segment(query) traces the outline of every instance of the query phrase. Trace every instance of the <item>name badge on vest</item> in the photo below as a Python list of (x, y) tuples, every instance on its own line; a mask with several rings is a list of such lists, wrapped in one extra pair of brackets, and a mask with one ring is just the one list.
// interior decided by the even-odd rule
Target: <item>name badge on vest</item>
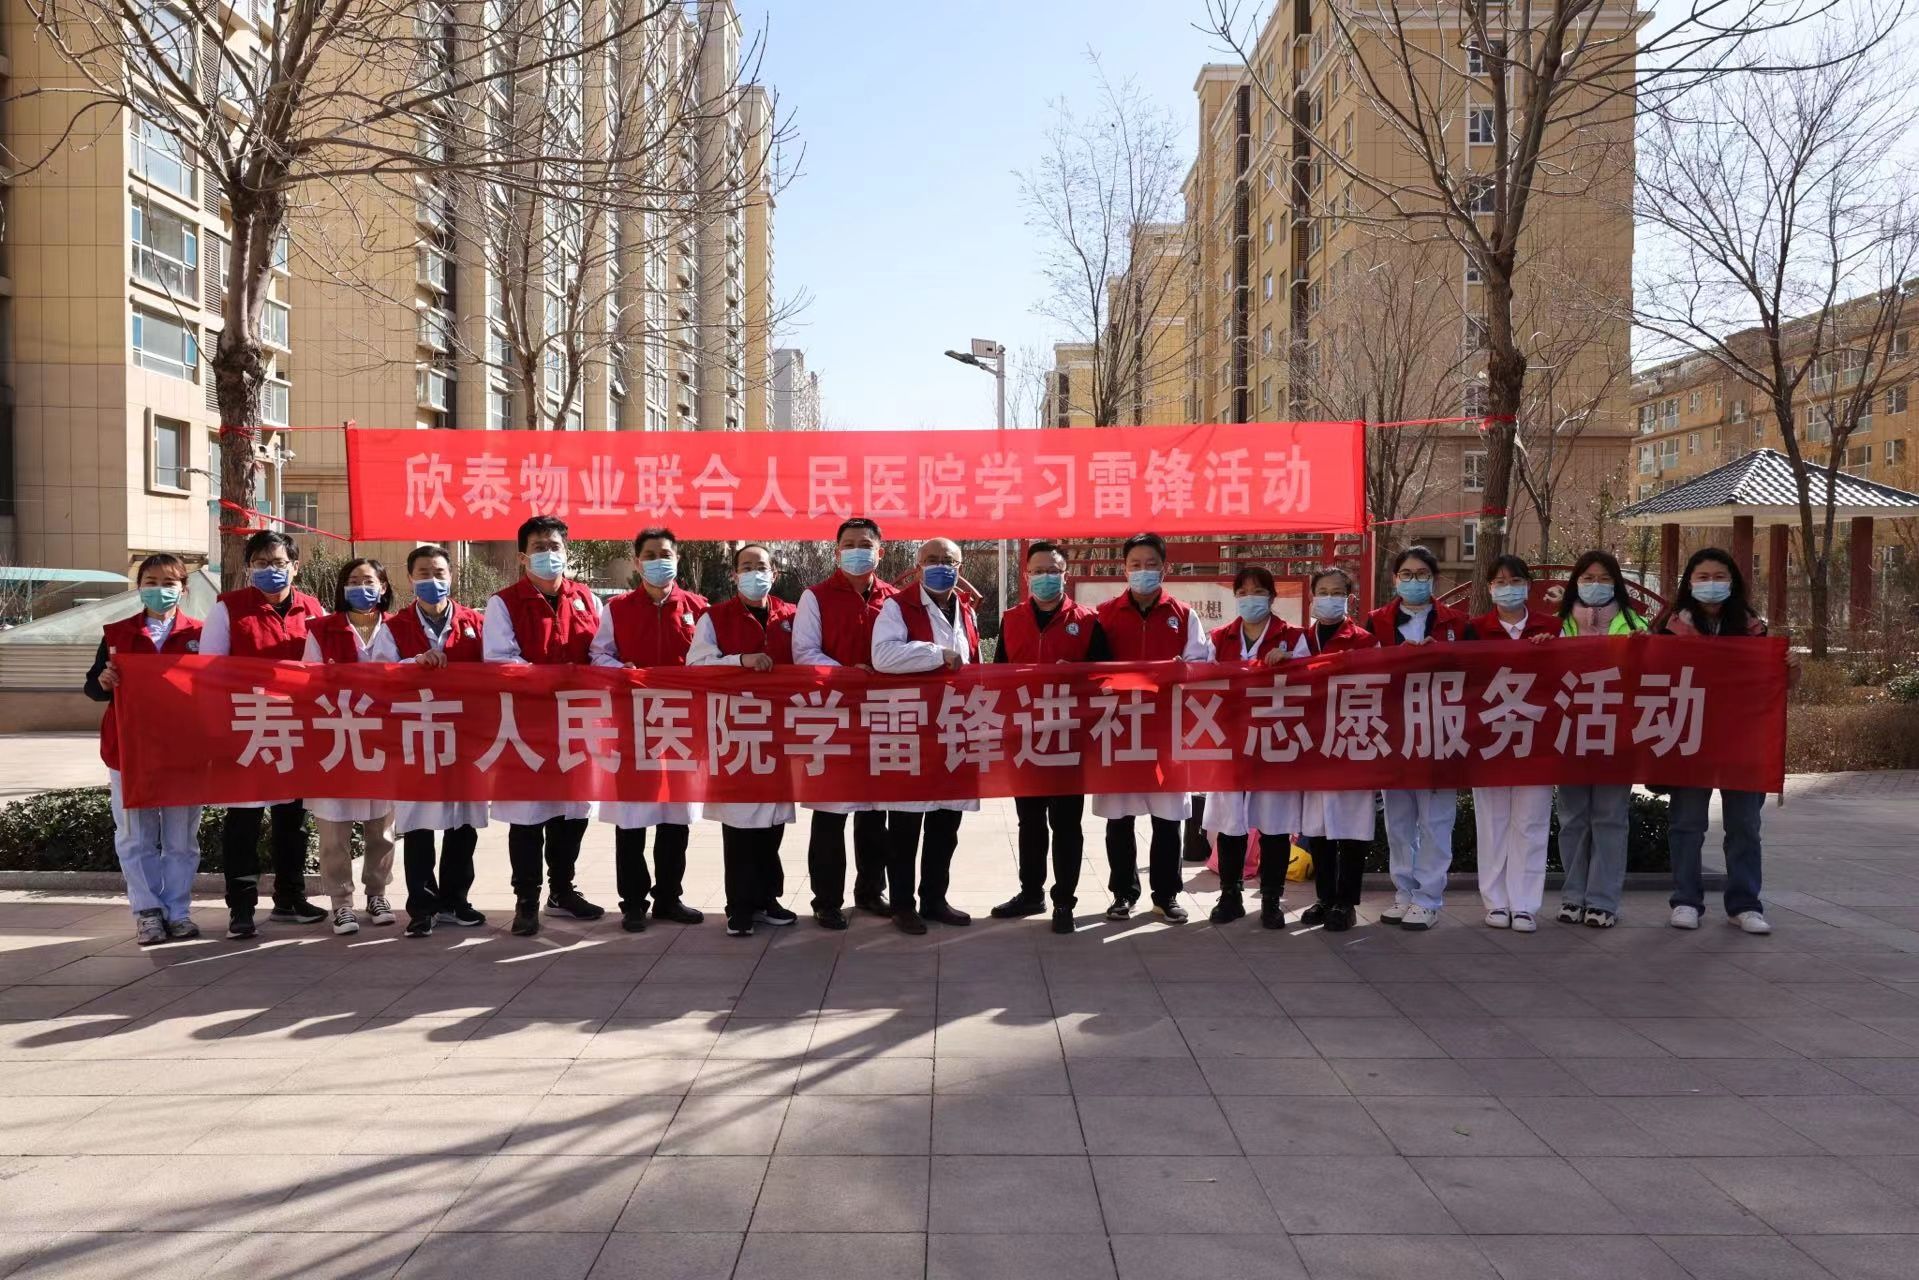
[(585, 611), (584, 599), (577, 596), (573, 598), (573, 606), (578, 611)]
[(199, 652), (200, 644), (197, 639), (190, 639), (186, 644), (186, 651), (190, 653), (195, 653)]
[(1066, 632), (1069, 636), (1078, 636), (1080, 628), (1078, 622), (1069, 622), (1065, 628)]
[(471, 624), (465, 624), (462, 629), (462, 635), (466, 638), (470, 639), (475, 638), (475, 632)]
[(1169, 629), (1177, 630), (1179, 626), (1179, 621), (1177, 616), (1169, 615), (1167, 622)]
[(792, 629), (792, 623), (790, 619), (786, 619), (781, 621), (780, 626), (783, 631), (791, 633)]

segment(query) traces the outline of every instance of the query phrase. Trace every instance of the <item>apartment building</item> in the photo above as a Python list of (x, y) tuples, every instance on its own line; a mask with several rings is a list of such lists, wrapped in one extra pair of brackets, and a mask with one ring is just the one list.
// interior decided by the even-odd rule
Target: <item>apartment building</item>
[[(79, 98), (57, 92), (17, 97), (25, 87), (82, 90), (85, 84), (36, 26), (32, 9), (21, 0), (5, 0), (0, 92), (9, 95), (4, 122), (9, 148), (30, 160), (55, 151), (50, 161), (4, 186), (4, 288), (0, 288), (0, 558), (31, 566), (124, 572), (149, 553), (168, 552), (200, 565), (217, 546), (218, 416), (208, 356), (220, 329), (230, 229), (217, 185), (208, 182), (177, 135), (136, 115), (89, 113), (63, 143)], [(160, 52), (185, 84), (217, 90), (223, 114), (237, 102), (231, 62), (255, 66), (271, 36), (272, 8), (246, 0), (222, 0), (197, 30), (182, 11), (160, 10)], [(288, 251), (284, 240), (276, 252), (265, 326), (271, 356), (262, 415), (269, 426), (289, 422), (293, 395)], [(257, 447), (267, 475), (263, 506), (279, 510), (282, 442), (269, 431)], [(125, 68), (137, 92), (152, 101), (172, 93), (152, 66)]]
[(1040, 426), (1048, 428), (1092, 427), (1094, 421), (1091, 409), (1095, 348), (1091, 343), (1055, 343), (1053, 368), (1046, 373), (1040, 408)]
[(794, 348), (781, 348), (773, 352), (774, 365), (771, 405), (771, 429), (783, 431), (816, 431), (822, 428), (822, 405), (819, 373), (807, 369), (804, 351)]

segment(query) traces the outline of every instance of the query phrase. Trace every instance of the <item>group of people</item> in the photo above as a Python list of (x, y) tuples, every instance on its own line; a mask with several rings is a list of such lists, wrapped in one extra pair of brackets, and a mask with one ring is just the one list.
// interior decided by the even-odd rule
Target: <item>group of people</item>
[[(889, 674), (939, 673), (984, 660), (958, 544), (936, 537), (919, 545), (913, 581), (902, 591), (878, 577), (883, 532), (872, 518), (848, 518), (836, 531), (836, 571), (789, 603), (772, 594), (778, 571), (769, 548), (750, 542), (732, 552), (733, 595), (714, 605), (680, 584), (678, 542), (669, 528), (645, 528), (633, 542), (641, 584), (606, 603), (568, 574), (568, 527), (559, 517), (537, 516), (518, 529), (520, 576), (477, 612), (452, 599), (452, 562), (444, 547), (422, 544), (407, 556), (404, 607), (382, 562), (358, 557), (340, 566), (331, 607), (294, 587), (298, 548), (285, 532), (257, 531), (245, 544), (248, 585), (220, 596), (203, 623), (179, 612), (188, 569), (172, 555), (149, 556), (137, 570), (142, 612), (108, 625), (85, 685), (89, 697), (110, 702), (124, 653), (198, 653), (326, 663), (474, 662), (608, 666), (854, 666)], [(1174, 660), (1267, 664), (1373, 646), (1653, 633), (1737, 637), (1765, 634), (1736, 561), (1718, 548), (1692, 555), (1670, 604), (1653, 620), (1633, 611), (1618, 560), (1598, 549), (1578, 558), (1555, 614), (1534, 608), (1531, 567), (1516, 555), (1499, 558), (1487, 583), (1493, 609), (1474, 618), (1435, 599), (1438, 562), (1425, 547), (1408, 547), (1393, 560), (1394, 599), (1366, 616), (1355, 612), (1353, 578), (1339, 567), (1315, 572), (1304, 627), (1275, 616), (1276, 578), (1264, 566), (1243, 566), (1234, 578), (1235, 618), (1210, 632), (1192, 609), (1163, 589), (1166, 543), (1144, 532), (1124, 542), (1125, 591), (1093, 609), (1071, 598), (1063, 548), (1045, 540), (1027, 546), (1024, 598), (1004, 615), (995, 661), (1017, 664)], [(221, 842), (230, 939), (256, 936), (261, 825), (270, 824), (273, 922), (330, 926), (341, 935), (399, 920), (390, 899), (396, 836), (402, 851), (407, 937), (486, 923), (469, 901), (479, 827), (507, 823), (516, 936), (537, 935), (545, 915), (592, 921), (606, 914), (576, 887), (577, 860), (595, 805), (581, 801), (434, 802), (316, 798), (226, 807)], [(1295, 838), (1313, 853), (1316, 899), (1296, 919), (1337, 932), (1356, 924), (1364, 861), (1383, 804), (1395, 897), (1380, 923), (1418, 932), (1437, 923), (1451, 863), (1455, 792), (1400, 790), (1095, 794), (1090, 800), (1105, 824), (1110, 920), (1129, 920), (1142, 898), (1135, 820), (1150, 819), (1145, 891), (1157, 917), (1184, 923), (1181, 823), (1196, 819), (1216, 850), (1220, 894), (1209, 918), (1220, 925), (1245, 917), (1243, 882), (1251, 844), (1258, 839), (1262, 926), (1285, 926), (1284, 883)], [(851, 908), (886, 917), (908, 935), (972, 923), (947, 897), (962, 820), (980, 801), (813, 802), (807, 860), (813, 921), (826, 930), (846, 930), (849, 818), (852, 850)], [(691, 823), (721, 823), (726, 933), (792, 925), (780, 849), (794, 803), (604, 802), (597, 817), (613, 825), (621, 927), (638, 933), (652, 920), (693, 926), (705, 917), (682, 899)], [(140, 944), (198, 937), (188, 906), (198, 860), (199, 805), (129, 810), (122, 805), (116, 719), (109, 710), (101, 728), (119, 853)], [(1487, 927), (1533, 933), (1542, 906), (1554, 787), (1475, 787), (1478, 882)], [(1618, 924), (1626, 864), (1630, 786), (1558, 786), (1563, 923), (1606, 929)], [(1085, 796), (1017, 797), (1019, 890), (990, 913), (1005, 920), (1049, 913), (1055, 933), (1075, 931)], [(1759, 901), (1761, 792), (1723, 791), (1728, 919), (1750, 934), (1770, 932)], [(1701, 865), (1710, 789), (1677, 787), (1671, 794), (1672, 926), (1697, 929), (1704, 906)], [(306, 813), (318, 825), (323, 909), (306, 898)], [(356, 906), (351, 836), (362, 831), (364, 914)]]

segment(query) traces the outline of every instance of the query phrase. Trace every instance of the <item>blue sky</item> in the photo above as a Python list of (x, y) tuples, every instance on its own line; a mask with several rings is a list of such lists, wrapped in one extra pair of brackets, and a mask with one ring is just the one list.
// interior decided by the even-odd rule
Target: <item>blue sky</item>
[(940, 355), (974, 337), (996, 337), (1014, 351), (1061, 336), (1033, 310), (1043, 291), (1035, 234), (1027, 227), (1015, 171), (1036, 164), (1056, 97), (1091, 103), (1090, 44), (1115, 80), (1129, 77), (1186, 121), (1197, 117), (1191, 88), (1202, 62), (1223, 59), (1193, 24), (1205, 18), (1202, 0), (989, 0), (936, 6), (869, 0), (742, 3), (746, 31), (766, 38), (762, 78), (773, 87), (805, 150), (799, 174), (783, 194), (775, 216), (775, 286), (783, 300), (802, 290), (812, 299), (780, 344), (802, 347), (820, 375), (828, 425), (843, 428), (991, 426), (992, 379)]

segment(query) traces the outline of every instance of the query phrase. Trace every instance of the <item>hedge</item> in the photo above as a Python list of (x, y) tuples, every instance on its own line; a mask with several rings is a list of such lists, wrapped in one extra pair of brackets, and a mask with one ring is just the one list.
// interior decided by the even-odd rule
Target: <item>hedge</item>
[[(0, 808), (0, 870), (119, 872), (113, 841), (114, 830), (108, 789), (99, 787), (43, 792)], [(199, 834), (202, 872), (223, 871), (221, 832), (224, 809), (210, 806), (203, 811)], [(311, 813), (306, 818), (308, 874), (317, 873), (317, 828)], [(270, 822), (263, 821), (260, 847), (262, 868), (271, 868)], [(355, 857), (363, 852), (361, 837), (356, 830), (352, 846)]]

